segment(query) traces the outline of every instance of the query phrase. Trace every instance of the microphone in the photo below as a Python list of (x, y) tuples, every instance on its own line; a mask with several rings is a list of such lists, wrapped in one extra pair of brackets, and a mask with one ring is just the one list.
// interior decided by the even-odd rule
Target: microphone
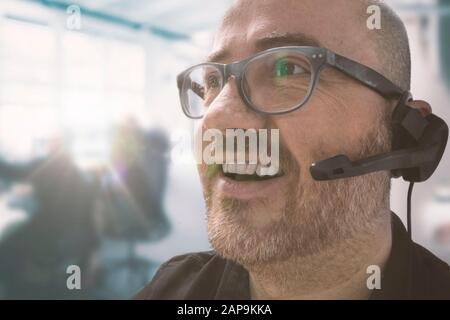
[(441, 159), (446, 147), (448, 136), (448, 127), (444, 120), (430, 113), (426, 118), (427, 123), (420, 135), (417, 135), (417, 140), (412, 145), (403, 143), (403, 148), (401, 147), (397, 150), (355, 161), (351, 161), (347, 156), (341, 154), (331, 158), (326, 159), (313, 163), (310, 168), (310, 173), (315, 180), (321, 181), (338, 179), (357, 176), (383, 170), (390, 170), (395, 178), (402, 176), (405, 181), (414, 182), (421, 182), (427, 180), (433, 173), (437, 167)]
[(418, 148), (405, 149), (374, 156), (364, 159), (356, 161), (352, 161), (345, 155), (338, 155), (334, 157), (313, 163), (310, 168), (311, 175), (316, 180), (321, 181), (358, 176), (382, 170), (392, 170), (416, 167), (424, 163), (433, 161), (439, 148), (438, 144), (427, 148)]

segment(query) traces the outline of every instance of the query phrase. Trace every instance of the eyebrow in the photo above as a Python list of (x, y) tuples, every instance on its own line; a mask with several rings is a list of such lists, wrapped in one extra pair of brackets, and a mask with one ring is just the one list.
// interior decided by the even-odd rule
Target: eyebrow
[[(311, 36), (307, 35), (303, 33), (272, 33), (256, 40), (255, 45), (257, 52), (266, 50), (272, 48), (284, 46), (304, 46), (321, 47), (321, 43), (315, 38)], [(207, 57), (207, 62), (222, 62), (231, 56), (231, 51), (227, 49), (224, 49), (214, 52)]]

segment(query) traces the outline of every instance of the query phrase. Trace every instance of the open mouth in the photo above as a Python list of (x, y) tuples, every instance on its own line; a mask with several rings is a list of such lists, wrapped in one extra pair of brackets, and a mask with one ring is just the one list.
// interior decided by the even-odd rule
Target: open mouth
[(224, 164), (221, 166), (224, 176), (236, 181), (264, 181), (272, 179), (283, 176), (284, 174), (280, 168), (275, 166), (264, 166), (259, 163), (257, 164)]

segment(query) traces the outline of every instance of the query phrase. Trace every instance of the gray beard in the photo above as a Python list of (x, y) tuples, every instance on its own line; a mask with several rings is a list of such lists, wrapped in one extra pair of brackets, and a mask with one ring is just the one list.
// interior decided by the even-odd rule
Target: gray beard
[[(253, 210), (247, 201), (222, 197), (209, 187), (204, 190), (207, 208), (208, 237), (211, 244), (217, 253), (226, 258), (250, 268), (287, 260), (293, 257), (305, 257), (318, 254), (352, 238), (356, 237), (360, 234), (373, 232), (380, 218), (386, 214), (386, 210), (389, 206), (390, 172), (379, 172), (352, 178), (318, 182), (311, 179), (300, 182), (300, 169), (290, 155), (281, 150), (280, 157), (284, 161), (283, 167), (296, 178), (291, 181), (288, 190), (290, 190), (281, 217), (268, 226), (261, 228), (255, 228), (246, 220), (244, 213)], [(390, 148), (390, 136), (388, 131), (381, 130), (369, 135), (361, 144), (363, 148), (359, 154), (360, 158), (384, 152)]]

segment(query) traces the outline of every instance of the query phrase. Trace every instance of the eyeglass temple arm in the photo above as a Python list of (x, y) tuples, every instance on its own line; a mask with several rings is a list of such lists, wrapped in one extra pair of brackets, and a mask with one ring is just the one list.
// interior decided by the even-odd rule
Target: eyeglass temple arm
[(397, 97), (403, 94), (404, 90), (403, 90), (388, 79), (376, 71), (355, 61), (329, 51), (327, 52), (327, 60), (328, 64), (336, 68), (342, 72), (355, 79), (372, 89), (376, 91), (385, 97), (390, 98)]

